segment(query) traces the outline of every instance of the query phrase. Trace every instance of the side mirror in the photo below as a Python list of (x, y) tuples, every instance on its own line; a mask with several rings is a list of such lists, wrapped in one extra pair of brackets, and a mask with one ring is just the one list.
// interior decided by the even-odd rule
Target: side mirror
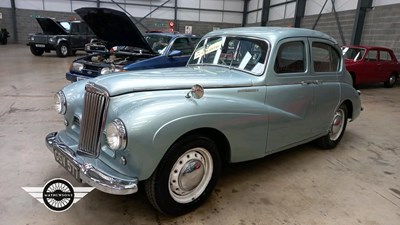
[(180, 56), (182, 53), (180, 50), (175, 50), (171, 51), (168, 55), (168, 57)]

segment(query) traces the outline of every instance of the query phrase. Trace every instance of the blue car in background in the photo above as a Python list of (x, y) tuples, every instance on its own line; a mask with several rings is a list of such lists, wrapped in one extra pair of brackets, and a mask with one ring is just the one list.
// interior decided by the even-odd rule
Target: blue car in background
[(91, 78), (106, 74), (125, 71), (171, 67), (176, 67), (185, 66), (197, 43), (201, 37), (197, 35), (165, 33), (150, 33), (143, 35), (141, 33), (129, 17), (124, 13), (116, 10), (104, 8), (80, 8), (75, 11), (89, 26), (109, 51), (95, 53), (79, 58), (72, 62), (69, 72), (66, 73), (66, 79), (74, 82), (83, 79)]

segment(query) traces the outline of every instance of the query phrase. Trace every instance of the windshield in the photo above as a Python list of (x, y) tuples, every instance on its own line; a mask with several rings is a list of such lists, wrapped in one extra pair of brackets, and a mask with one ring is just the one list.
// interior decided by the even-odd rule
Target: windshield
[(365, 49), (362, 48), (344, 47), (342, 49), (343, 54), (346, 60), (347, 59), (355, 61), (358, 61), (362, 59), (365, 53)]
[(59, 22), (59, 23), (62, 27), (68, 31), (70, 31), (70, 26), (71, 28), (70, 22), (69, 22), (61, 21), (63, 22)]
[(194, 52), (187, 65), (217, 65), (245, 71), (258, 75), (263, 73), (265, 68), (267, 58), (268, 46), (267, 42), (262, 40), (239, 37), (210, 37), (201, 41)]
[(172, 38), (171, 36), (157, 35), (145, 35), (144, 37), (147, 42), (154, 52), (156, 52), (162, 55), (168, 45)]

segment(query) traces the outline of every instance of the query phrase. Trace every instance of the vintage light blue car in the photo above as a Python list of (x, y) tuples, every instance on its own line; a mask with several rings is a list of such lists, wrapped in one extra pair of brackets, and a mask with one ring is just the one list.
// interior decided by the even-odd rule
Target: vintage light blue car
[(342, 139), (348, 120), (356, 120), (361, 110), (360, 93), (353, 88), (351, 78), (345, 68), (341, 51), (334, 39), (323, 33), (307, 29), (258, 27), (260, 28), (237, 28), (214, 31), (204, 36), (193, 53), (186, 67), (125, 72), (103, 76), (70, 84), (56, 94), (56, 109), (64, 118), (66, 127), (62, 131), (50, 133), (46, 138), (46, 143), (58, 162), (62, 165), (78, 180), (111, 194), (125, 195), (137, 192), (139, 182), (143, 181), (150, 202), (159, 211), (168, 215), (179, 215), (195, 209), (209, 196), (217, 182), (223, 163), (232, 163), (255, 159), (314, 140), (323, 149), (334, 148)]

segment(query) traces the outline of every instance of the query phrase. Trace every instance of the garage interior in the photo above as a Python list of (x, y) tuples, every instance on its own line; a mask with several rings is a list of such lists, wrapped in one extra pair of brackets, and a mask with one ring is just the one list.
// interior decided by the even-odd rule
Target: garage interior
[(0, 219), (2, 224), (220, 224), (263, 224), (312, 225), (330, 224), (397, 225), (400, 220), (400, 141), (399, 137), (400, 125), (400, 84), (385, 89), (382, 84), (360, 86), (363, 111), (357, 120), (348, 124), (346, 132), (341, 142), (335, 149), (326, 151), (318, 149), (312, 142), (258, 160), (230, 165), (226, 168), (210, 198), (198, 210), (176, 218), (164, 216), (155, 211), (140, 188), (138, 193), (127, 196), (110, 195), (97, 190), (92, 191), (67, 211), (60, 213), (52, 212), (22, 189), (22, 187), (43, 187), (49, 180), (60, 177), (68, 180), (76, 187), (88, 186), (77, 182), (56, 162), (45, 146), (44, 138), (49, 132), (63, 129), (63, 118), (53, 110), (53, 97), (56, 92), (69, 83), (65, 78), (65, 73), (74, 59), (85, 55), (84, 51), (78, 51), (77, 55), (63, 58), (57, 57), (54, 52), (38, 57), (32, 55), (26, 45), (28, 34), (41, 31), (34, 17), (53, 17), (59, 19), (70, 19), (75, 17), (74, 9), (85, 6), (105, 7), (128, 11), (136, 17), (140, 31), (170, 29), (169, 22), (174, 21), (174, 30), (185, 34), (185, 26), (191, 26), (193, 33), (202, 35), (214, 29), (247, 26), (285, 26), (307, 28), (322, 31), (334, 37), (341, 45), (356, 44), (383, 46), (393, 49), (399, 60), (400, 52), (400, 0), (361, 0), (355, 1), (331, 0), (160, 0), (143, 1), (57, 0), (8, 0), (0, 2), (0, 28), (6, 28), (10, 34), (7, 45), (0, 45), (0, 139), (2, 154), (0, 166), (2, 173), (0, 180)]

